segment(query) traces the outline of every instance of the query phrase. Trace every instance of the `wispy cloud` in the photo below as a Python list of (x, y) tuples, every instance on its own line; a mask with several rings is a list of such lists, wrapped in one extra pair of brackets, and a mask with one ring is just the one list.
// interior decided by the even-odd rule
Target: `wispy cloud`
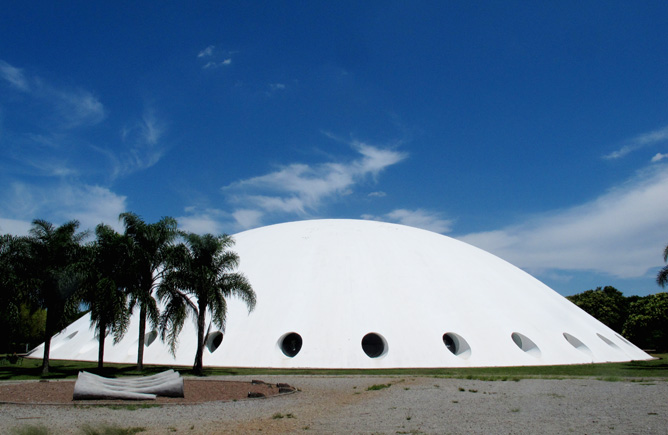
[(641, 134), (629, 140), (620, 148), (604, 156), (604, 159), (612, 160), (621, 158), (635, 151), (648, 146), (663, 142), (668, 141), (668, 126), (646, 133)]
[[(356, 141), (350, 144), (357, 152), (359, 156), (351, 161), (334, 161), (312, 165), (300, 163), (294, 163), (280, 168), (276, 171), (263, 175), (239, 181), (223, 187), (223, 192), (227, 194), (232, 201), (243, 204), (245, 222), (259, 223), (265, 213), (282, 213), (302, 215), (316, 210), (322, 205), (323, 201), (347, 195), (351, 192), (355, 185), (370, 176), (375, 177), (383, 170), (405, 159), (408, 154), (392, 149), (376, 147), (362, 142)], [(253, 214), (248, 212), (254, 210)]]
[(165, 152), (165, 147), (161, 145), (161, 140), (166, 130), (166, 124), (157, 117), (153, 109), (147, 108), (144, 112), (142, 118), (131, 124), (123, 128), (121, 132), (121, 138), (126, 147), (126, 151), (122, 152), (120, 156), (115, 156), (111, 153), (105, 152), (115, 163), (115, 168), (113, 177), (124, 175), (140, 170), (146, 169), (154, 165), (161, 159)]
[(65, 130), (87, 125), (95, 125), (104, 119), (106, 115), (106, 110), (98, 98), (89, 91), (78, 88), (71, 89), (55, 86), (48, 83), (39, 77), (25, 74), (22, 70), (0, 59), (0, 77), (6, 81), (15, 89), (29, 96), (37, 102), (49, 108), (49, 116), (40, 115), (45, 119), (35, 120), (39, 122), (49, 121), (54, 128)]
[(17, 89), (25, 92), (29, 91), (29, 87), (28, 82), (21, 69), (15, 67), (11, 65), (4, 61), (0, 60), (0, 77), (8, 82), (12, 86)]
[(209, 45), (204, 49), (199, 52), (197, 56), (199, 58), (208, 57), (212, 56), (215, 46), (213, 45)]
[(666, 158), (668, 158), (668, 154), (657, 153), (651, 160), (654, 163), (658, 162)]
[(566, 270), (595, 271), (623, 278), (644, 276), (651, 268), (662, 265), (660, 255), (668, 236), (668, 165), (654, 165), (642, 171), (622, 185), (588, 203), (536, 217), (513, 226), (493, 231), (470, 234), (458, 238), (500, 256), (518, 266), (537, 274), (552, 270)]
[(197, 58), (205, 62), (201, 69), (213, 69), (221, 67), (228, 66), (232, 64), (232, 55), (234, 52), (225, 51), (217, 48), (215, 45), (210, 45), (198, 52)]
[(100, 186), (66, 182), (62, 182), (56, 185), (51, 184), (42, 186), (33, 184), (15, 182), (10, 190), (5, 192), (0, 197), (4, 205), (3, 211), (0, 216), (0, 228), (2, 232), (20, 233), (34, 218), (41, 218), (59, 224), (72, 219), (76, 219), (80, 222), (82, 230), (92, 229), (98, 224), (104, 222), (119, 230), (121, 226), (118, 220), (118, 215), (127, 209), (126, 198)]
[(442, 213), (433, 212), (422, 209), (411, 210), (405, 209), (397, 209), (389, 213), (379, 216), (366, 214), (361, 217), (364, 219), (375, 220), (398, 223), (404, 225), (420, 228), (439, 233), (447, 233), (451, 231), (453, 222), (452, 220), (443, 218)]
[(195, 206), (185, 208), (185, 215), (176, 218), (179, 223), (179, 228), (186, 231), (201, 234), (211, 233), (212, 234), (220, 234), (230, 227), (229, 223), (231, 219), (230, 214), (218, 209), (212, 208), (203, 208)]

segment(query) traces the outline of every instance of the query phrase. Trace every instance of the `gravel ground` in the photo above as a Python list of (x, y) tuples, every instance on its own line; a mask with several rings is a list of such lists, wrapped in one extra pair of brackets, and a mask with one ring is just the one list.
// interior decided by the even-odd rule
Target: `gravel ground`
[[(302, 390), (294, 394), (232, 402), (212, 402), (190, 405), (170, 405), (132, 410), (124, 408), (74, 406), (70, 405), (0, 405), (0, 433), (12, 433), (13, 429), (29, 426), (46, 426), (54, 434), (66, 433), (81, 434), (84, 426), (110, 425), (124, 427), (143, 427), (150, 434), (179, 433), (195, 434), (218, 433), (261, 433), (456, 434), (470, 433), (491, 434), (560, 434), (564, 433), (587, 434), (668, 434), (668, 382), (663, 380), (636, 382), (609, 382), (585, 379), (500, 381), (483, 381), (419, 377), (335, 376), (263, 376), (262, 380), (272, 383), (286, 382)], [(391, 384), (389, 388), (372, 391), (366, 390), (370, 385)], [(251, 380), (238, 377), (214, 377), (223, 380)]]

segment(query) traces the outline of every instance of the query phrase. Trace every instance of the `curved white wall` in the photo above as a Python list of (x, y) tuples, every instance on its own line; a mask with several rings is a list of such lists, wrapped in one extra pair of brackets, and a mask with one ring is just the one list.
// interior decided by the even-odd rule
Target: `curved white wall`
[[(257, 294), (257, 308), (249, 315), (240, 301), (230, 300), (227, 327), (221, 345), (213, 351), (205, 350), (204, 364), (210, 366), (347, 368), (446, 367), (574, 364), (652, 358), (610, 329), (528, 274), (489, 253), (446, 236), (406, 226), (370, 221), (342, 220), (313, 220), (273, 225), (236, 234), (235, 250), (241, 257), (240, 270), (247, 276)], [(51, 358), (97, 360), (97, 346), (85, 316), (52, 339)], [(193, 322), (187, 320), (175, 359), (159, 338), (145, 349), (145, 363), (191, 365), (194, 359), (196, 335)], [(105, 362), (136, 362), (137, 325), (135, 317), (128, 333), (116, 346), (108, 337), (105, 354)], [(372, 359), (361, 349), (362, 338), (369, 333), (379, 334), (386, 344), (383, 355)], [(294, 357), (286, 356), (279, 346), (280, 339), (293, 332), (299, 334), (303, 346)], [(446, 347), (443, 337), (448, 332), (449, 344), (458, 343), (457, 356)], [(31, 355), (42, 356), (39, 348)]]

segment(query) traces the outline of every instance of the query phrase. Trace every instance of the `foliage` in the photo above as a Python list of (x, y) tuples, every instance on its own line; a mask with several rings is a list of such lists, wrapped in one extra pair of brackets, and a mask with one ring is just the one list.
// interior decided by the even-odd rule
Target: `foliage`
[(172, 251), (167, 264), (167, 272), (157, 294), (165, 304), (164, 312), (161, 318), (160, 325), (162, 339), (169, 342), (172, 353), (175, 351), (179, 335), (188, 312), (197, 320), (197, 352), (193, 368), (196, 373), (202, 374), (206, 312), (210, 312), (213, 323), (224, 332), (227, 312), (226, 297), (235, 296), (243, 300), (251, 312), (257, 300), (255, 294), (246, 278), (240, 273), (233, 272), (238, 266), (239, 256), (228, 249), (234, 244), (233, 237), (227, 235), (215, 236), (208, 234), (203, 236), (189, 233), (183, 235), (185, 242)]
[[(666, 284), (668, 284), (668, 264), (665, 266), (658, 272), (656, 280), (658, 285), (659, 285), (663, 288), (665, 288)], [(668, 246), (667, 244), (664, 250), (663, 255), (664, 262), (668, 263)]]
[(30, 278), (26, 278), (26, 282), (35, 289), (34, 298), (47, 312), (44, 340), (43, 373), (47, 375), (49, 368), (49, 354), (51, 337), (60, 329), (65, 326), (68, 319), (68, 311), (76, 311), (77, 301), (72, 297), (78, 289), (83, 279), (84, 251), (81, 243), (87, 233), (77, 233), (79, 222), (74, 220), (57, 227), (46, 221), (38, 219), (33, 221), (30, 236), (27, 240), (29, 253), (26, 269)]
[(140, 371), (143, 367), (143, 353), (147, 319), (154, 327), (159, 321), (159, 311), (153, 293), (165, 270), (164, 265), (168, 254), (172, 248), (172, 244), (178, 235), (176, 219), (169, 217), (164, 217), (156, 223), (146, 224), (137, 214), (127, 212), (120, 215), (125, 227), (125, 236), (129, 237), (131, 247), (129, 256), (130, 260), (129, 269), (131, 276), (127, 289), (130, 296), (130, 309), (139, 304), (140, 311), (137, 366)]
[(660, 352), (668, 351), (668, 293), (662, 292), (641, 298), (631, 304), (628, 318), (625, 324), (623, 334), (637, 345), (646, 349), (654, 349)]
[(588, 290), (582, 293), (566, 297), (573, 303), (615, 331), (622, 331), (624, 324), (628, 315), (629, 302), (620, 291), (610, 285), (603, 288), (598, 287), (594, 290)]
[(32, 345), (38, 344), (43, 339), (46, 325), (46, 310), (39, 308), (31, 311), (27, 304), (22, 304), (20, 307), (20, 316), (18, 332), (16, 339), (17, 343), (25, 344), (28, 348)]
[(96, 329), (99, 342), (98, 367), (102, 368), (104, 359), (104, 339), (109, 333), (113, 333), (116, 344), (124, 335), (130, 322), (130, 311), (127, 305), (127, 295), (124, 290), (129, 279), (128, 266), (130, 245), (127, 237), (119, 234), (109, 226), (101, 224), (96, 227), (96, 242), (89, 246), (89, 259), (86, 282), (82, 294), (82, 300), (90, 310), (91, 326)]
[(0, 338), (0, 349), (7, 352), (18, 350), (11, 347), (12, 343), (20, 340), (21, 310), (22, 301), (28, 299), (27, 290), (23, 279), (27, 274), (22, 270), (28, 257), (27, 244), (24, 238), (3, 234), (0, 238), (0, 327), (4, 332)]

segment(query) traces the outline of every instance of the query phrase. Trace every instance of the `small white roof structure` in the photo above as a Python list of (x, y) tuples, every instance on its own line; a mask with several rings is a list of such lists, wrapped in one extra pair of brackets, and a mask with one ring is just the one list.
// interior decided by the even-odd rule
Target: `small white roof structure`
[[(224, 334), (211, 325), (204, 354), (204, 366), (300, 368), (366, 368), (510, 366), (572, 364), (652, 359), (649, 355), (528, 274), (492, 254), (452, 238), (424, 230), (395, 224), (358, 220), (307, 220), (253, 229), (234, 235), (241, 262), (239, 270), (246, 275), (257, 295), (257, 307), (250, 315), (239, 300), (228, 301), (227, 329)], [(52, 338), (51, 359), (96, 361), (98, 344), (86, 315)], [(195, 356), (196, 330), (194, 322), (186, 321), (175, 358), (155, 332), (148, 329), (144, 359), (145, 364), (192, 365)], [(136, 314), (125, 337), (115, 345), (109, 336), (105, 346), (105, 362), (132, 363), (136, 362), (138, 321)], [(30, 355), (42, 357), (41, 345)]]

